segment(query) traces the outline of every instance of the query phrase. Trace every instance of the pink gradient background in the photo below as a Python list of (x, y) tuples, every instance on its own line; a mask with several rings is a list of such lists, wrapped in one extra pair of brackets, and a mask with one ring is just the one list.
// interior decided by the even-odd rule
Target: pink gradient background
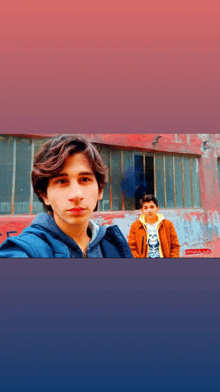
[(0, 133), (101, 133), (136, 133), (140, 132), (195, 133), (219, 133), (220, 118), (220, 1), (181, 1), (175, 0), (133, 1), (62, 0), (40, 0), (34, 4), (29, 0), (0, 0)]

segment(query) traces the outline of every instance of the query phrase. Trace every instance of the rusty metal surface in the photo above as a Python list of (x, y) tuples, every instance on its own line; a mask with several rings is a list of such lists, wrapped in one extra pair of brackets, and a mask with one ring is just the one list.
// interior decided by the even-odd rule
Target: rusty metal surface
[(175, 173), (175, 159), (173, 155), (173, 180), (174, 196), (174, 208), (176, 208), (176, 188)]
[(193, 183), (192, 174), (192, 158), (190, 158), (190, 179), (191, 189), (191, 193), (192, 207), (194, 207), (193, 192), (193, 185), (192, 181)]
[(154, 177), (154, 192), (156, 198), (157, 196), (156, 181), (156, 157), (154, 153), (153, 158), (153, 163)]
[[(124, 181), (124, 164), (123, 155), (123, 151), (121, 151), (121, 170), (122, 184)], [(124, 191), (122, 190), (121, 198), (122, 202), (122, 211), (126, 210), (125, 209)]]
[(185, 207), (185, 197), (184, 182), (184, 169), (183, 156), (182, 159), (182, 183), (183, 191), (182, 189), (183, 195), (183, 207)]
[(167, 206), (167, 199), (166, 184), (166, 173), (165, 158), (165, 154), (163, 157), (163, 170), (164, 186), (164, 197), (165, 209)]
[[(30, 214), (33, 214), (33, 188), (34, 187), (30, 186)], [(34, 147), (35, 149), (34, 143), (34, 139), (32, 139), (31, 148), (31, 170), (32, 171), (34, 156)], [(31, 177), (31, 173), (30, 171), (30, 177)], [(31, 182), (31, 178), (30, 179), (30, 184)]]
[(14, 214), (15, 206), (15, 189), (16, 171), (16, 139), (14, 139), (13, 142), (13, 165), (12, 182), (12, 188), (11, 205), (11, 213)]
[(111, 154), (111, 150), (109, 153), (109, 178), (110, 190), (109, 199), (110, 197), (109, 203), (110, 201), (110, 210), (114, 209), (113, 208), (112, 190), (112, 169)]

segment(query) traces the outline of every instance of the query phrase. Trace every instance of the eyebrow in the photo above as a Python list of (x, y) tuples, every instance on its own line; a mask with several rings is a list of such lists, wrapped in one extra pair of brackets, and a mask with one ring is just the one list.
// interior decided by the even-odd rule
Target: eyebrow
[[(85, 175), (95, 176), (95, 174), (91, 171), (84, 171), (86, 172), (81, 172), (77, 174), (80, 176), (84, 176), (82, 175), (86, 176)], [(66, 173), (62, 173), (58, 174), (50, 178), (54, 179), (62, 177), (68, 177), (68, 174)]]

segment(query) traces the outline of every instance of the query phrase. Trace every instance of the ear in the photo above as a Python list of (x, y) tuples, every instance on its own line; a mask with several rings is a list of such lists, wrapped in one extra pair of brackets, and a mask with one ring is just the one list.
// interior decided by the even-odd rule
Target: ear
[(51, 205), (48, 199), (46, 194), (42, 194), (41, 192), (40, 196), (43, 200), (45, 205), (49, 205), (47, 206)]
[(98, 195), (98, 200), (102, 200), (103, 196), (103, 189), (100, 189)]

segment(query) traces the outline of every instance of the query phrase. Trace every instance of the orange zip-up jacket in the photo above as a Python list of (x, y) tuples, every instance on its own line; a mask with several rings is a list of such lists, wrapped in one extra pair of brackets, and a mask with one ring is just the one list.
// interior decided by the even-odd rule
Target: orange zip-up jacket
[[(158, 214), (158, 224), (157, 228), (159, 243), (159, 249), (161, 257), (168, 258), (178, 258), (180, 253), (180, 247), (177, 235), (174, 226), (170, 221), (166, 219), (160, 214)], [(143, 214), (140, 218), (131, 225), (130, 231), (128, 239), (128, 243), (132, 252), (134, 258), (148, 258), (148, 238), (147, 227), (144, 223), (144, 218)]]

